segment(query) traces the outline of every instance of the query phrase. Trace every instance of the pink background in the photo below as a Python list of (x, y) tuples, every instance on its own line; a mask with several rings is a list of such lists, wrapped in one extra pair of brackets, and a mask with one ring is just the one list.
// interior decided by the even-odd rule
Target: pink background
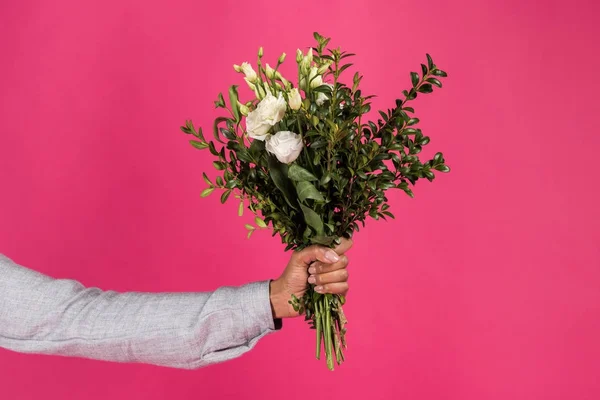
[(210, 130), (216, 94), (239, 80), (230, 65), (253, 59), (260, 44), (273, 64), (282, 51), (288, 52), (292, 71), (295, 48), (313, 45), (312, 31), (335, 37), (333, 43), (359, 54), (354, 61), (364, 75), (364, 91), (379, 94), (374, 106), (388, 107), (409, 83), (408, 71), (417, 70), (427, 51), (449, 75), (444, 88), (415, 102), (424, 131), (433, 138), (427, 153), (442, 149), (453, 171), (431, 183), (418, 184), (414, 201), (398, 191), (389, 196), (397, 221), (372, 223), (358, 236), (351, 257), (351, 293), (347, 309), (350, 322), (348, 362), (332, 374), (313, 358), (314, 337), (300, 320), (286, 321), (284, 331), (262, 340), (254, 351), (237, 360), (195, 371), (0, 352), (0, 399), (167, 399), (228, 398), (252, 399), (359, 398), (386, 399), (600, 399), (600, 199), (598, 187), (599, 111), (597, 1), (326, 1), (280, 2), (196, 1), (3, 1), (0, 5), (0, 251), (22, 264), (57, 277), (69, 277), (103, 289), (157, 291), (211, 290), (219, 286), (276, 277), (288, 258), (279, 243), (263, 231), (248, 242), (234, 203), (221, 207), (216, 196), (200, 200), (202, 170), (214, 175), (209, 154), (192, 149), (178, 127), (188, 117)]

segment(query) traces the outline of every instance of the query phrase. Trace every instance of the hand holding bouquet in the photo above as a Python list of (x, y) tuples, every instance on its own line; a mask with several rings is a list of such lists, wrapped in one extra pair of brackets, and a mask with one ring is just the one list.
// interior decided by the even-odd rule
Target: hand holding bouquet
[[(233, 195), (239, 202), (239, 215), (247, 208), (255, 215), (255, 225), (246, 225), (249, 238), (257, 228), (271, 227), (273, 236), (279, 235), (287, 250), (297, 250), (315, 244), (333, 247), (344, 237), (350, 237), (364, 225), (367, 218), (394, 218), (384, 192), (389, 189), (400, 189), (413, 198), (412, 186), (420, 179), (434, 180), (434, 171), (449, 172), (442, 153), (436, 153), (432, 159), (422, 162), (418, 155), (431, 140), (416, 127), (420, 120), (414, 116), (414, 109), (407, 104), (420, 94), (431, 93), (434, 86), (441, 87), (440, 78), (447, 77), (427, 54), (427, 64), (421, 64), (422, 73), (411, 72), (412, 89), (403, 91), (404, 98), (396, 100), (394, 108), (379, 112), (381, 119), (365, 122), (365, 114), (370, 113), (370, 96), (364, 96), (360, 89), (361, 75), (357, 72), (348, 86), (341, 78), (345, 70), (351, 66), (347, 61), (353, 55), (337, 49), (326, 50), (329, 39), (315, 33), (317, 45), (306, 52), (297, 51), (298, 78), (296, 86), (278, 71), (285, 58), (285, 53), (279, 58), (275, 68), (263, 63), (263, 50), (259, 50), (256, 70), (247, 62), (234, 66), (254, 93), (254, 99), (240, 101), (236, 85), (229, 87), (228, 104), (220, 93), (215, 107), (226, 109), (229, 115), (216, 118), (213, 127), (214, 141), (206, 139), (201, 128), (197, 130), (189, 120), (181, 130), (196, 137), (189, 142), (198, 149), (207, 149), (215, 156), (214, 167), (223, 173), (213, 182), (203, 173), (207, 186), (201, 197), (209, 196), (216, 188), (222, 190), (221, 202), (225, 202)], [(310, 326), (316, 330), (316, 356), (318, 360), (324, 347), (328, 369), (333, 369), (335, 360), (340, 364), (344, 359), (346, 320), (342, 308), (346, 299), (341, 295), (319, 293), (314, 284), (310, 284), (302, 297), (289, 300), (295, 310), (304, 315)]]

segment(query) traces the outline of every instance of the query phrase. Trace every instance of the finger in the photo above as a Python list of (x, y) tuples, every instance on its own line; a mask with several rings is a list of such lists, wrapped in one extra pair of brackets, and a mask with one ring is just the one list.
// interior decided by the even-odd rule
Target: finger
[(349, 265), (349, 258), (345, 255), (341, 255), (338, 262), (330, 264), (325, 264), (318, 261), (314, 262), (307, 271), (312, 275), (326, 273), (330, 272), (345, 268)]
[(352, 239), (346, 238), (341, 238), (341, 243), (334, 248), (334, 251), (339, 255), (341, 255), (348, 251), (353, 245), (353, 243)]
[(300, 262), (304, 264), (309, 265), (314, 261), (318, 261), (325, 264), (331, 264), (339, 261), (340, 259), (337, 253), (333, 250), (326, 247), (321, 246), (313, 245), (294, 254), (294, 257)]
[(340, 282), (338, 283), (333, 283), (322, 285), (316, 286), (315, 289), (318, 293), (323, 293), (340, 294), (344, 295), (348, 292), (349, 288), (348, 283), (346, 282)]
[(347, 282), (348, 280), (349, 274), (347, 269), (343, 268), (332, 272), (322, 274), (314, 275), (309, 276), (308, 282), (312, 284), (321, 285), (332, 283)]

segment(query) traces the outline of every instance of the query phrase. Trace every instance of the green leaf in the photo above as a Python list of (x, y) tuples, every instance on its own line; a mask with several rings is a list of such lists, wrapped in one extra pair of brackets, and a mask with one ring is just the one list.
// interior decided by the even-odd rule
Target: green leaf
[(450, 168), (448, 166), (444, 165), (438, 165), (434, 167), (435, 170), (446, 173), (450, 171)]
[(443, 154), (441, 152), (437, 152), (434, 157), (434, 161), (437, 163), (439, 163), (443, 162)]
[(313, 199), (319, 201), (323, 201), (325, 200), (319, 191), (310, 182), (306, 181), (300, 181), (296, 186), (296, 188), (299, 200), (303, 202), (307, 199)]
[(220, 199), (222, 204), (224, 204), (226, 202), (232, 191), (231, 190), (227, 190), (221, 195), (221, 199)]
[(438, 79), (434, 78), (428, 78), (426, 81), (440, 88), (442, 87), (442, 84)]
[(218, 100), (214, 102), (216, 108), (224, 108), (225, 106), (225, 102), (222, 93), (219, 93), (218, 98)]
[(412, 86), (415, 87), (416, 87), (419, 81), (419, 76), (416, 72), (412, 72), (410, 73), (411, 77)]
[(212, 182), (210, 180), (206, 174), (207, 173), (203, 173), (203, 178), (206, 183), (211, 187), (213, 186)]
[(292, 182), (287, 178), (288, 174), (288, 169), (287, 165), (280, 163), (274, 156), (269, 156), (268, 159), (269, 169), (269, 173), (273, 181), (276, 186), (282, 193), (288, 204), (294, 209), (298, 209), (297, 204), (298, 206), (297, 198), (294, 194), (294, 188)]
[(202, 198), (209, 196), (214, 190), (214, 188), (213, 187), (205, 189), (201, 193), (201, 197), (204, 197)]
[(238, 216), (243, 216), (244, 208), (244, 203), (243, 198), (240, 202), (238, 209)]
[(209, 145), (205, 142), (201, 142), (193, 140), (190, 140), (190, 144), (194, 147), (198, 149), (205, 149), (209, 147)]
[(312, 244), (319, 244), (325, 246), (330, 246), (334, 241), (335, 237), (331, 236), (315, 236), (310, 239)]
[(423, 64), (421, 64), (422, 72), (423, 76), (427, 75), (428, 71), (427, 66), (426, 66)]
[(441, 70), (437, 69), (436, 69), (432, 71), (432, 74), (436, 76), (443, 77), (447, 77), (447, 73)]
[(216, 140), (221, 143), (225, 144), (225, 142), (221, 140), (219, 133), (219, 124), (228, 120), (228, 118), (224, 117), (219, 117), (215, 119), (213, 126), (213, 134)]
[(255, 230), (255, 227), (249, 224), (245, 224), (245, 228), (248, 230)]
[(429, 93), (433, 92), (432, 85), (428, 83), (421, 85), (418, 90), (418, 92), (423, 93)]
[(264, 220), (259, 217), (256, 217), (255, 220), (256, 225), (261, 228), (267, 228), (267, 225)]
[(428, 67), (430, 70), (434, 68), (434, 64), (432, 58), (429, 54), (426, 54), (427, 59), (428, 63)]
[(255, 231), (253, 230), (249, 230), (247, 234), (247, 239), (251, 239), (249, 238), (251, 237), (253, 232)]
[(314, 181), (319, 180), (314, 175), (307, 170), (294, 163), (289, 168), (288, 172), (288, 176), (291, 180), (296, 181)]
[(238, 100), (237, 85), (232, 85), (229, 90), (229, 93), (230, 105), (232, 109), (233, 114), (236, 120), (236, 121), (240, 121), (240, 113), (238, 105)]
[(226, 169), (226, 163), (217, 161), (215, 161), (214, 160), (213, 165), (217, 170), (222, 170)]
[(323, 234), (323, 223), (321, 219), (317, 213), (311, 209), (301, 204), (300, 206), (303, 212), (306, 224), (315, 230), (318, 236)]
[(217, 186), (223, 186), (223, 180), (221, 176), (217, 176), (216, 180)]

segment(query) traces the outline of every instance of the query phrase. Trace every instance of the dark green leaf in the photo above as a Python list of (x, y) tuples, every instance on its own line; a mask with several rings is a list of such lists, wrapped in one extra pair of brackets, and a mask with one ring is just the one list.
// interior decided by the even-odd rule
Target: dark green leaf
[(218, 126), (219, 124), (228, 120), (226, 117), (219, 117), (215, 119), (213, 126), (213, 133), (216, 140), (221, 143), (225, 144), (226, 143), (222, 141), (220, 137), (219, 132)]
[(303, 212), (305, 221), (307, 225), (314, 229), (317, 235), (323, 235), (323, 223), (321, 219), (317, 213), (311, 209), (301, 204), (300, 206)]
[(281, 163), (274, 157), (270, 156), (268, 157), (269, 169), (269, 173), (273, 181), (276, 186), (282, 193), (288, 204), (293, 208), (297, 210), (297, 198), (294, 194), (294, 188), (291, 181), (286, 177), (288, 176), (287, 165)]
[(432, 58), (429, 54), (426, 54), (427, 59), (428, 63), (428, 67), (430, 70), (434, 68), (434, 64)]
[(231, 190), (228, 190), (224, 192), (223, 193), (221, 196), (221, 203), (223, 203), (224, 204), (227, 200), (231, 193)]
[(448, 166), (444, 165), (438, 165), (434, 167), (434, 169), (445, 173), (450, 171), (450, 168)]
[(419, 76), (416, 72), (412, 72), (410, 73), (411, 77), (412, 86), (415, 87), (416, 87), (419, 81)]
[(319, 180), (314, 175), (307, 170), (294, 163), (289, 168), (288, 172), (288, 176), (291, 180), (296, 181), (314, 181)]
[(437, 79), (432, 77), (430, 79), (429, 77), (426, 81), (440, 88), (442, 87), (442, 83)]
[(427, 83), (422, 85), (421, 85), (418, 90), (418, 92), (423, 93), (430, 93), (433, 91), (432, 86), (432, 85)]
[(226, 163), (222, 162), (215, 161), (214, 160), (213, 165), (217, 170), (222, 170), (226, 169), (227, 165)]
[(211, 187), (213, 186), (212, 182), (210, 180), (206, 174), (207, 173), (203, 173), (203, 178), (207, 184)]
[(433, 75), (441, 77), (447, 77), (447, 73), (441, 70), (437, 69), (436, 69), (432, 71)]
[(296, 188), (299, 200), (303, 202), (307, 199), (312, 199), (318, 201), (323, 201), (325, 200), (320, 192), (316, 189), (314, 185), (307, 181), (302, 181), (297, 183)]
[(426, 66), (423, 64), (421, 64), (422, 72), (423, 76), (427, 75), (428, 71), (427, 66)]
[(238, 102), (237, 85), (232, 85), (229, 90), (229, 94), (230, 104), (233, 114), (236, 120), (236, 121), (240, 121), (240, 114), (238, 104)]

